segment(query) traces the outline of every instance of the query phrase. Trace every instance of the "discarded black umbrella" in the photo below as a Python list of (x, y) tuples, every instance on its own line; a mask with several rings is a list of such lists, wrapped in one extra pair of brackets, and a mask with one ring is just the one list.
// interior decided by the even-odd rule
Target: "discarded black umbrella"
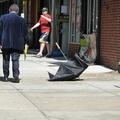
[(50, 80), (49, 78), (49, 81), (53, 81), (60, 80), (58, 81), (67, 80), (72, 80), (80, 76), (81, 73), (82, 75), (82, 73), (88, 66), (78, 55), (76, 52), (74, 55), (74, 59), (70, 60), (66, 61), (68, 62), (62, 63), (61, 63), (59, 68), (56, 74), (54, 75), (48, 72)]

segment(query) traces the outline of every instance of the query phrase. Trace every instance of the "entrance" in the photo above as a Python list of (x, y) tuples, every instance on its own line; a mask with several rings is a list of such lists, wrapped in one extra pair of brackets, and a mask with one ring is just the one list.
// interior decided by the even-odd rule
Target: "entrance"
[(44, 5), (44, 0), (3, 0), (1, 1), (0, 2), (0, 15), (7, 14), (9, 12), (9, 8), (11, 4), (17, 4), (19, 7), (20, 8), (19, 13), (20, 16), (24, 17), (28, 26), (29, 35), (30, 41), (30, 48), (36, 48), (38, 47), (39, 49), (39, 44), (38, 40), (40, 36), (40, 29), (39, 27), (37, 28), (32, 32), (31, 32), (30, 28), (35, 24), (37, 23), (41, 14), (41, 9)]
[(34, 30), (33, 32), (29, 29), (38, 22), (41, 12), (42, 2), (39, 0), (21, 0), (21, 16), (25, 18), (27, 22), (29, 35), (30, 41), (30, 48), (39, 48), (39, 44), (38, 40), (40, 36), (40, 29), (39, 27), (35, 29)]
[(51, 12), (54, 12), (53, 17), (52, 15), (53, 19), (53, 25), (52, 29), (53, 35), (54, 40), (53, 38), (52, 43), (53, 44), (52, 47), (53, 50), (57, 50), (55, 43), (57, 42), (61, 48), (64, 53), (64, 54), (68, 54), (68, 41), (69, 25), (69, 7), (70, 1), (68, 0), (53, 0), (54, 4), (54, 10)]
[[(25, 18), (28, 26), (30, 41), (30, 48), (39, 48), (39, 44), (38, 40), (40, 36), (41, 32), (39, 27), (33, 30), (35, 31), (31, 32), (30, 28), (37, 23), (41, 14), (41, 10), (44, 6), (47, 7), (48, 7), (49, 11), (48, 11), (50, 15), (51, 15), (53, 19), (52, 24), (51, 42), (51, 50), (58, 50), (58, 49), (55, 44), (56, 41), (60, 46), (64, 53), (67, 54), (68, 52), (68, 42), (69, 24), (69, 7), (70, 1), (68, 0), (4, 0), (4, 2), (0, 3), (0, 13), (1, 15), (4, 14), (8, 13), (9, 6), (14, 3), (18, 5), (20, 8), (19, 15)], [(7, 6), (8, 7), (3, 7), (3, 6)]]
[[(91, 63), (95, 62), (97, 57), (97, 53), (98, 51), (96, 46), (98, 46), (99, 42), (98, 43), (99, 38), (97, 37), (99, 33), (99, 20), (98, 22), (99, 16), (99, 0), (71, 0), (71, 13), (70, 30), (70, 44), (75, 45), (72, 43), (76, 43), (80, 47), (76, 49), (79, 49), (77, 50), (80, 55), (80, 57), (86, 61), (86, 62)], [(69, 49), (72, 51), (72, 48)], [(75, 52), (74, 50), (73, 52)], [(72, 53), (71, 51), (70, 53)]]

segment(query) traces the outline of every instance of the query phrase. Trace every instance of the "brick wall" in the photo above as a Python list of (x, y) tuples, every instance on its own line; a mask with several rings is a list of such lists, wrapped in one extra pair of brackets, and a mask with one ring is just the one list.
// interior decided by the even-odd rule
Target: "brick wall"
[(69, 55), (68, 53), (69, 57), (72, 57), (76, 51), (76, 53), (79, 53), (80, 49), (80, 43), (71, 43), (73, 42), (69, 43)]
[[(102, 0), (101, 17), (101, 26), (100, 43), (100, 60), (101, 64), (103, 64), (109, 67), (109, 68), (116, 69), (117, 69), (118, 63), (120, 60), (120, 0), (104, 0), (105, 2), (105, 4), (104, 4), (103, 0)], [(108, 10), (105, 5), (106, 4), (108, 6)]]

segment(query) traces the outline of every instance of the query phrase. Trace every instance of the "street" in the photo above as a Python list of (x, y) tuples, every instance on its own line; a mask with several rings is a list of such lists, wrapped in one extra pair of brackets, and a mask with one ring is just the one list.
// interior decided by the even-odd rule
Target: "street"
[(120, 74), (116, 71), (111, 70), (106, 72), (97, 72), (96, 69), (86, 68), (93, 72), (84, 72), (80, 77), (75, 80), (71, 81), (56, 81), (52, 82), (48, 81), (49, 77), (48, 72), (55, 74), (58, 69), (60, 63), (67, 61), (62, 58), (36, 58), (34, 54), (27, 54), (26, 60), (24, 60), (24, 56), (21, 54), (20, 63), (20, 83), (14, 83), (12, 75), (12, 64), (10, 64), (10, 71), (9, 82), (3, 82), (2, 79), (3, 75), (2, 70), (2, 56), (0, 53), (0, 80), (1, 78), (0, 85), (0, 120), (119, 120), (120, 118)]

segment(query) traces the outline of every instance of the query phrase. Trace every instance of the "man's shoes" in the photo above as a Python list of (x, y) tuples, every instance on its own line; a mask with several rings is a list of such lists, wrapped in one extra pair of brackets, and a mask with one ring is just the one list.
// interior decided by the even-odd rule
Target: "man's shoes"
[(8, 78), (6, 77), (4, 77), (3, 80), (4, 82), (8, 82)]
[(19, 76), (18, 75), (14, 75), (15, 83), (19, 83), (20, 81)]
[(49, 53), (44, 57), (51, 58), (51, 54)]
[(44, 57), (43, 56), (43, 55), (39, 53), (35, 56), (38, 58)]

